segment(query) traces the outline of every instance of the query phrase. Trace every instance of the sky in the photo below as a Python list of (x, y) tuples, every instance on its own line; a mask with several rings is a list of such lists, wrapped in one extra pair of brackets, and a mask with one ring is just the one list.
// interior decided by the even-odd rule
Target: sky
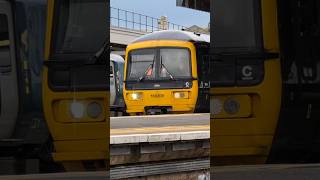
[(176, 0), (110, 0), (111, 4), (111, 7), (127, 10), (146, 15), (157, 18), (161, 16), (167, 16), (169, 22), (184, 26), (189, 27), (193, 25), (197, 25), (201, 27), (207, 27), (210, 20), (210, 15), (209, 13), (191, 9), (176, 6)]

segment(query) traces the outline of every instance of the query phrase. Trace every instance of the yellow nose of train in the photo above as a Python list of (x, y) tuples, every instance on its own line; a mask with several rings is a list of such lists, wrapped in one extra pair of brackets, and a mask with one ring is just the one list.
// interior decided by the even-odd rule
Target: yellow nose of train
[(199, 94), (199, 82), (197, 62), (197, 46), (194, 42), (209, 43), (204, 38), (193, 33), (181, 31), (159, 31), (140, 37), (127, 47), (126, 52), (126, 57), (124, 79), (124, 86), (123, 93), (128, 113), (132, 115), (143, 114), (181, 113), (191, 113), (195, 111), (197, 106)]

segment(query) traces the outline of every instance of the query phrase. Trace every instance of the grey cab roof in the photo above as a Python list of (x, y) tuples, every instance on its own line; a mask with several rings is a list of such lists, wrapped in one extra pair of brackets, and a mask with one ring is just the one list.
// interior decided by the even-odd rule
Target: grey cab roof
[(210, 43), (210, 35), (200, 34), (199, 35), (192, 32), (183, 31), (179, 30), (161, 30), (163, 31), (159, 31), (144, 35), (134, 40), (132, 43), (155, 40), (177, 40), (184, 41), (201, 42), (205, 42)]
[(124, 63), (125, 62), (123, 58), (119, 55), (115, 54), (110, 54), (110, 61), (111, 61), (119, 63)]

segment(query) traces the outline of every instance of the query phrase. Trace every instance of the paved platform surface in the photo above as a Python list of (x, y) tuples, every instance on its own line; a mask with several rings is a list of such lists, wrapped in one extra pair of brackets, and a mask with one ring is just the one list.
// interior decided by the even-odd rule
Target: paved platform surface
[(181, 114), (179, 115), (165, 115), (143, 116), (137, 116), (115, 117), (111, 117), (110, 122), (110, 136), (117, 135), (143, 134), (160, 133), (185, 132), (196, 131), (206, 131), (210, 130), (210, 114)]
[(206, 131), (198, 131), (178, 132), (157, 133), (145, 134), (138, 134), (118, 135), (112, 135), (110, 138), (110, 143), (111, 145), (116, 144), (125, 144), (146, 143), (154, 143), (179, 141), (183, 141), (198, 140), (210, 139), (210, 131), (208, 130)]
[(111, 117), (110, 120), (110, 125), (111, 129), (136, 128), (155, 127), (177, 126), (186, 125), (206, 125), (210, 124), (210, 114), (181, 114), (177, 115), (173, 114), (168, 114), (170, 115), (160, 115), (138, 116), (131, 116), (115, 117)]

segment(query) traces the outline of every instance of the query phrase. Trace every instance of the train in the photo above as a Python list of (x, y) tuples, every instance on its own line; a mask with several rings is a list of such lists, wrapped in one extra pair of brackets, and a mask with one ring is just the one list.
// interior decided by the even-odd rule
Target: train
[(319, 64), (320, 28), (320, 5), (319, 1), (281, 0), (216, 0), (211, 2), (211, 16), (214, 20), (211, 25), (211, 45), (207, 59), (210, 63), (211, 71), (210, 81), (211, 123), (211, 165), (242, 164), (281, 163), (319, 162), (320, 147), (319, 120), (320, 116), (319, 91), (320, 68)]
[(125, 62), (122, 56), (115, 54), (110, 53), (110, 58), (110, 112), (116, 112), (114, 113), (120, 112), (125, 113), (125, 105), (123, 95), (123, 82), (124, 66), (124, 62)]
[(208, 35), (192, 33), (192, 32), (173, 30), (164, 30), (151, 33), (138, 38), (128, 45), (126, 49), (126, 58), (124, 70), (124, 77), (123, 94), (126, 107), (126, 112), (131, 115), (149, 115), (175, 113), (209, 112), (209, 84), (205, 80), (207, 73), (207, 65), (203, 57), (197, 55), (210, 46), (210, 40)]
[[(48, 172), (96, 169), (106, 169), (109, 151), (108, 145), (109, 137), (109, 80), (106, 76), (108, 70), (109, 48), (108, 42), (109, 36), (109, 23), (105, 21), (109, 16), (108, 11), (109, 3), (103, 0), (94, 1), (26, 0), (0, 0), (0, 55), (1, 59), (0, 68), (1, 74), (0, 79), (1, 83), (0, 147), (0, 163), (12, 172), (0, 168), (0, 173), (26, 173), (31, 167), (35, 167), (34, 172)], [(32, 166), (29, 162), (35, 162)], [(12, 161), (7, 165), (3, 164)]]

